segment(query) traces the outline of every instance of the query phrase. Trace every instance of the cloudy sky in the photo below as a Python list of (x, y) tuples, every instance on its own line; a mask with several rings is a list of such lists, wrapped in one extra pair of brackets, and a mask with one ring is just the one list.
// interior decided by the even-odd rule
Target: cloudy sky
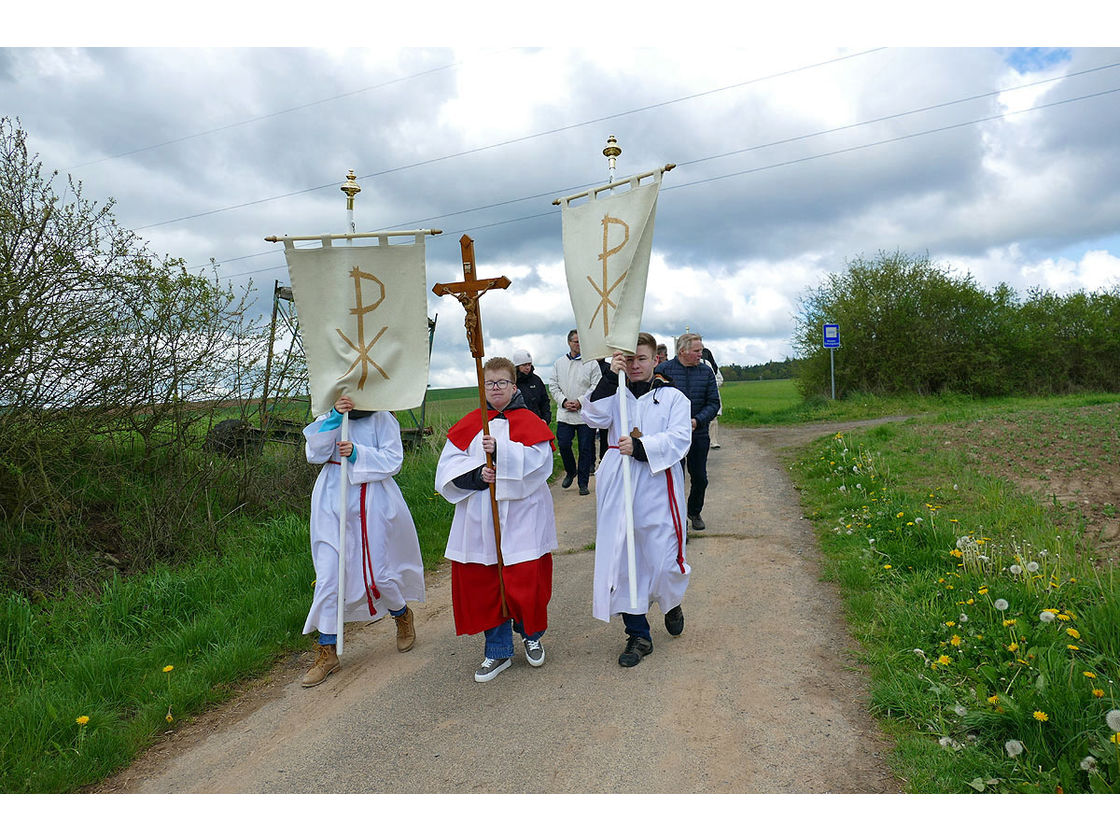
[[(606, 139), (614, 134), (622, 148), (619, 177), (670, 163), (658, 205), (644, 326), (664, 341), (688, 328), (701, 332), (721, 363), (753, 364), (789, 356), (799, 296), (854, 257), (901, 249), (971, 273), (986, 288), (1004, 282), (1018, 289), (1104, 289), (1120, 280), (1120, 48), (898, 47), (862, 38), (857, 47), (753, 34), (750, 45), (693, 42), (630, 48), (623, 39), (581, 47), (517, 47), (484, 38), (463, 38), (479, 47), (259, 47), (80, 46), (119, 38), (84, 38), (81, 32), (11, 38), (0, 52), (0, 113), (19, 119), (44, 167), (81, 181), (86, 198), (116, 201), (117, 220), (146, 239), (155, 253), (179, 256), (200, 270), (214, 257), (222, 277), (263, 290), (257, 310), (268, 313), (275, 279), (287, 283), (282, 250), (263, 237), (345, 231), (345, 198), (338, 188), (351, 167), (358, 176), (357, 229), (441, 228), (444, 234), (428, 240), (428, 284), (461, 280), (459, 237), (474, 238), (480, 276), (509, 276), (511, 287), (482, 298), (487, 354), (529, 349), (546, 378), (573, 321), (564, 281), (560, 215), (552, 200), (607, 179)], [(429, 313), (439, 315), (431, 375), (432, 386), (467, 385), (474, 379), (458, 302), (429, 295)], [(548, 38), (522, 36), (508, 43), (540, 43)], [(432, 42), (454, 43), (443, 29)]]

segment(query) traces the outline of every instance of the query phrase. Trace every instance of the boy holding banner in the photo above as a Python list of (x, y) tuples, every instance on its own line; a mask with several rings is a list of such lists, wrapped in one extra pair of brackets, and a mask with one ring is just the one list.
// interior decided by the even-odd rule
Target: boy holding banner
[[(450, 428), (436, 469), (435, 490), (456, 506), (445, 555), (452, 563), (452, 602), (457, 635), (485, 634), (484, 660), (473, 676), (477, 682), (487, 682), (512, 665), (514, 628), (522, 637), (527, 662), (534, 667), (543, 666), (545, 653), (540, 640), (547, 628), (547, 606), (551, 596), (552, 551), (558, 546), (552, 499), (547, 483), (553, 468), (552, 432), (544, 421), (527, 407), (516, 385), (516, 371), (511, 360), (494, 356), (482, 368), (488, 412), (489, 436), (483, 432), (481, 410), (475, 409)], [(501, 535), (500, 553), (495, 541), (490, 485), (494, 485)], [(493, 457), (493, 469), (486, 466), (488, 453)]]
[[(640, 332), (634, 356), (615, 351), (611, 363), (612, 376), (604, 375), (582, 408), (581, 415), (591, 428), (607, 429), (610, 448), (597, 473), (597, 524), (593, 594), (593, 616), (608, 623), (613, 615), (621, 614), (628, 642), (618, 661), (622, 667), (633, 667), (654, 649), (646, 613), (650, 604), (656, 603), (664, 614), (665, 627), (673, 637), (683, 632), (684, 618), (681, 604), (691, 570), (685, 561), (685, 534), (682, 526), (685, 506), (683, 471), (680, 463), (691, 442), (690, 402), (667, 378), (654, 375), (656, 340), (648, 333)], [(629, 597), (630, 585), (626, 549), (622, 456), (631, 456), (636, 580), (640, 613), (633, 611)], [(630, 430), (622, 429), (617, 372), (624, 369), (628, 380), (625, 394)]]
[[(336, 650), (337, 614), (341, 457), (348, 460), (347, 480), (358, 491), (347, 495), (344, 621), (373, 621), (392, 614), (396, 624), (396, 646), (401, 653), (410, 650), (415, 641), (414, 616), (406, 601), (424, 601), (425, 593), (422, 558), (414, 523), (400, 490), (392, 477), (402, 469), (403, 453), (399, 424), (390, 411), (353, 411), (353, 401), (345, 395), (337, 400), (332, 411), (304, 428), (307, 461), (324, 465), (313, 488), (311, 508), (311, 547), (316, 576), (313, 602), (302, 633), (319, 632), (316, 661), (301, 681), (304, 688), (320, 684), (341, 666)], [(340, 440), (343, 414), (349, 413), (349, 440)]]

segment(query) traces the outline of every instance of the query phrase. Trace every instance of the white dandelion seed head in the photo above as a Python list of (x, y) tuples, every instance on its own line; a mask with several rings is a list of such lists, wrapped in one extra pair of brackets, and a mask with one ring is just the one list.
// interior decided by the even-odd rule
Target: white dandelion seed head
[(1115, 732), (1120, 732), (1120, 709), (1111, 709), (1105, 716), (1107, 725)]
[(956, 484), (953, 485), (953, 490), (956, 491), (959, 489), (958, 485)]
[(1039, 569), (1039, 563), (1032, 561), (1026, 564), (1026, 570), (1030, 573), (1036, 573)]
[(838, 491), (842, 493), (847, 492), (847, 489), (845, 485), (841, 485), (838, 489)]
[(1008, 602), (1004, 599), (1000, 598), (994, 602), (994, 606), (997, 610), (1002, 611), (1006, 611), (1009, 606)]
[(1045, 623), (1050, 623), (1054, 621), (1055, 617), (1053, 612), (1043, 610), (1039, 615), (1039, 620)]
[(958, 538), (956, 542), (956, 548), (963, 551), (964, 549), (972, 543), (972, 539), (967, 536), (963, 536)]
[(1080, 769), (1087, 772), (1092, 773), (1097, 772), (1097, 759), (1090, 755), (1083, 758), (1080, 762)]
[(914, 522), (916, 523), (920, 523), (924, 520), (920, 517), (915, 517)]
[(952, 743), (952, 739), (947, 736), (942, 736), (938, 742), (941, 747), (945, 748), (949, 748)]
[(1014, 575), (1020, 575), (1023, 571), (1021, 567), (1017, 564), (1012, 564), (1009, 568), (1009, 572)]
[(1007, 741), (1006, 740), (1004, 747), (1009, 757), (1013, 758), (1016, 757), (1022, 753), (1024, 748), (1022, 742), (1012, 739)]
[(916, 655), (920, 657), (925, 658), (926, 656), (925, 652), (919, 648), (915, 648), (912, 652)]
[(977, 558), (981, 563), (986, 563), (989, 559), (987, 555), (980, 554)]
[(1043, 549), (1039, 551), (1039, 556), (1042, 558), (1047, 558), (1049, 553), (1047, 549)]
[(968, 614), (962, 613), (959, 616), (959, 622), (963, 624), (964, 623), (966, 623), (969, 619), (967, 615)]
[(954, 712), (959, 716), (963, 717), (967, 714), (967, 710), (964, 706), (960, 704), (956, 704), (954, 707)]

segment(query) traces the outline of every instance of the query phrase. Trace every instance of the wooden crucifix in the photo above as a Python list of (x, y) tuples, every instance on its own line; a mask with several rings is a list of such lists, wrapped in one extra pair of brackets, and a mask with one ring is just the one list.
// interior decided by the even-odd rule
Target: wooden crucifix
[[(450, 294), (462, 304), (465, 310), (465, 326), (468, 345), (475, 361), (483, 436), (489, 436), (488, 412), (485, 391), (482, 361), (484, 354), (481, 318), (479, 307), (479, 297), (492, 288), (508, 288), (510, 281), (505, 277), (477, 280), (473, 240), (464, 234), (460, 240), (463, 265), (464, 281), (453, 283), (440, 283), (433, 286), (433, 293), (439, 296)], [(491, 483), (489, 488), (495, 539), (499, 588), (503, 617), (508, 617), (509, 613), (505, 596), (503, 574), (504, 565), (501, 547), (501, 533), (495, 483)], [(494, 469), (493, 459), (490, 453), (486, 453), (486, 467)]]

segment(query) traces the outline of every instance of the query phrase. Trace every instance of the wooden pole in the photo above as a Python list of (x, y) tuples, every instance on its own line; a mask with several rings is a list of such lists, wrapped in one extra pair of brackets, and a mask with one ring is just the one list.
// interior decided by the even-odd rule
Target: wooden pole
[[(465, 308), (465, 326), (468, 345), (475, 360), (483, 435), (489, 437), (489, 425), (482, 362), (484, 356), (479, 297), (491, 288), (508, 288), (510, 281), (505, 276), (484, 280), (477, 279), (473, 244), (473, 239), (464, 234), (460, 239), (464, 278), (463, 282), (435, 284), (432, 292), (438, 296), (452, 294)], [(499, 588), (503, 617), (509, 617), (509, 612), (505, 597), (499, 512), (496, 496), (496, 482), (489, 487), (494, 530)], [(490, 453), (486, 453), (486, 467), (494, 470), (494, 463)]]

